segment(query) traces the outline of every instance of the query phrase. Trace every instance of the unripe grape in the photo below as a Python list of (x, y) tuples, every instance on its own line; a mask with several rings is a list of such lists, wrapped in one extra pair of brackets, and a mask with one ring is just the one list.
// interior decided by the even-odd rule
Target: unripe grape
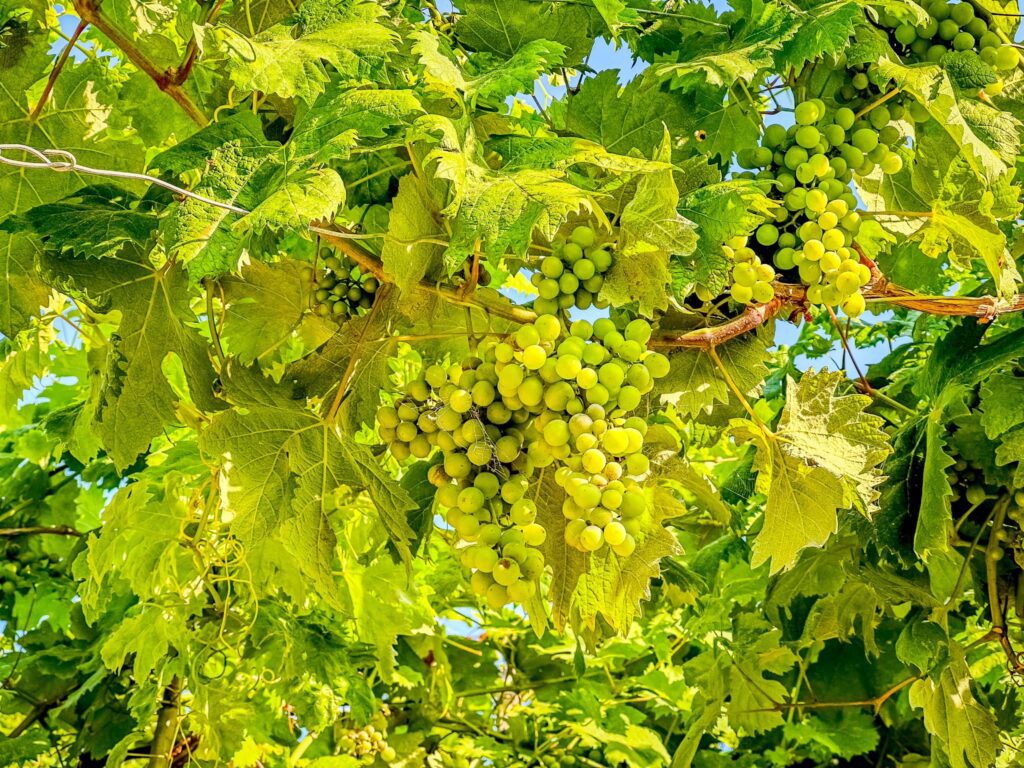
[(499, 609), (509, 602), (508, 593), (506, 587), (494, 582), (488, 589), (486, 593), (486, 603), (493, 609)]
[(628, 557), (633, 554), (636, 548), (636, 542), (632, 534), (627, 534), (627, 535), (624, 541), (617, 545), (612, 547), (613, 551), (620, 557)]
[(571, 241), (582, 248), (591, 248), (596, 242), (597, 237), (595, 231), (589, 226), (582, 225), (576, 227), (572, 232), (570, 236)]
[(539, 546), (543, 544), (546, 539), (547, 534), (546, 529), (541, 525), (536, 523), (532, 523), (524, 526), (524, 535), (526, 543), (531, 546)]
[(621, 523), (616, 522), (612, 522), (605, 526), (603, 533), (605, 542), (614, 547), (625, 541), (628, 535), (626, 529)]
[(604, 542), (604, 535), (602, 529), (595, 525), (587, 525), (581, 533), (579, 539), (579, 545), (585, 551), (592, 552), (600, 549)]

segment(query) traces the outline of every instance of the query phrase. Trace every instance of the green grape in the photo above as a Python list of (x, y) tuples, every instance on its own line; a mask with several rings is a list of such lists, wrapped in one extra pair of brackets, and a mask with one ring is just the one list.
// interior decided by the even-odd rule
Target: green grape
[(854, 131), (851, 141), (854, 147), (865, 153), (869, 152), (875, 148), (878, 144), (878, 137), (876, 132), (869, 128), (862, 128)]
[(972, 50), (975, 46), (975, 39), (970, 33), (963, 31), (956, 34), (952, 42), (954, 50), (963, 51)]
[(817, 105), (813, 102), (802, 102), (796, 105), (794, 116), (797, 124), (803, 126), (810, 125), (817, 122), (820, 116)]
[(975, 18), (974, 8), (968, 2), (961, 2), (954, 5), (950, 8), (950, 19), (962, 28)]
[(604, 542), (604, 535), (602, 529), (595, 525), (587, 525), (581, 533), (579, 539), (580, 547), (585, 551), (593, 552), (601, 548)]
[(996, 68), (1003, 71), (1012, 69), (1018, 66), (1020, 58), (1018, 50), (1011, 45), (1005, 45), (998, 48), (996, 53), (995, 64)]

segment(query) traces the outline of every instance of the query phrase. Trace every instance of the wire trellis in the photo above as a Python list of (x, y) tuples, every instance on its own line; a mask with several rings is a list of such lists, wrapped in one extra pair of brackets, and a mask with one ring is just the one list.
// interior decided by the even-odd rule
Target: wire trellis
[[(60, 173), (68, 173), (73, 172), (101, 177), (137, 181), (161, 187), (177, 195), (191, 199), (244, 216), (252, 212), (244, 208), (217, 200), (189, 190), (152, 175), (147, 174), (91, 167), (80, 163), (72, 152), (62, 149), (39, 149), (23, 144), (0, 144), (0, 165), (32, 170), (47, 170)], [(308, 229), (314, 233), (337, 238), (361, 239), (359, 235), (355, 236), (337, 230), (309, 225)], [(7, 156), (5, 152), (19, 152), (36, 159), (22, 160)]]

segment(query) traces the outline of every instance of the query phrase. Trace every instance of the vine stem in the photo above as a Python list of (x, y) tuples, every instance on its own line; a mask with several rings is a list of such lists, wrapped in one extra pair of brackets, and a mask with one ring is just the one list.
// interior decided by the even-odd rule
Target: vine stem
[(897, 95), (902, 91), (899, 87), (888, 92), (867, 105), (855, 114), (855, 119), (859, 119), (869, 112)]
[(208, 278), (203, 280), (206, 305), (207, 322), (215, 354), (223, 371), (227, 363), (220, 336), (215, 319), (213, 302), (212, 281)]
[(1005, 496), (996, 503), (991, 530), (985, 552), (986, 586), (992, 624), (992, 631), (996, 636), (1008, 660), (1010, 671), (1015, 674), (1024, 672), (1024, 665), (1009, 640), (1006, 621), (999, 598), (997, 566), (1002, 552), (1000, 535), (1005, 521), (1011, 497)]
[(128, 60), (152, 79), (157, 86), (181, 107), (193, 122), (203, 128), (208, 124), (208, 120), (198, 106), (179, 84), (175, 83), (166, 71), (161, 70), (141, 49), (141, 48), (104, 15), (96, 0), (73, 0), (73, 5), (81, 20), (96, 27), (120, 49)]
[[(194, 32), (187, 45), (185, 54), (180, 65), (167, 71), (166, 75), (171, 83), (178, 86), (183, 85), (190, 75), (198, 55), (198, 42)], [(216, 0), (205, 20), (205, 24), (211, 24), (219, 15), (226, 0)]]
[(81, 531), (69, 526), (27, 526), (29, 527), (0, 528), (0, 537), (11, 537), (25, 535), (53, 535), (73, 537), (80, 537), (84, 535)]
[(28, 121), (32, 123), (37, 120), (51, 95), (57, 80), (78, 40), (81, 35), (88, 26), (88, 22), (81, 18), (75, 29), (54, 65), (39, 100), (28, 117)]
[(748, 414), (766, 437), (774, 437), (774, 435), (767, 429), (748, 402), (745, 396), (736, 384), (731, 375), (718, 354), (715, 346), (710, 346), (707, 351), (710, 356), (722, 374), (725, 380), (727, 385), (736, 396)]
[(164, 691), (163, 702), (157, 714), (157, 720), (148, 764), (148, 768), (168, 768), (171, 764), (171, 756), (177, 734), (181, 714), (180, 707), (181, 679), (175, 675)]

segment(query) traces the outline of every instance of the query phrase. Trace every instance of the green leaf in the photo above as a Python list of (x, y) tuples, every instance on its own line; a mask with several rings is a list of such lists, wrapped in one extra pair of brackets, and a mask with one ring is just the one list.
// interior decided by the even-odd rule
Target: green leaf
[[(35, 105), (37, 93), (32, 84), (45, 79), (49, 66), (50, 31), (44, 23), (5, 25), (0, 56), (4, 87), (0, 91), (0, 142), (27, 144), (41, 151), (52, 148), (73, 152), (78, 163), (121, 171), (138, 170), (144, 161), (140, 145), (107, 132), (105, 119), (110, 110), (108, 98), (116, 99), (116, 91), (110, 92), (118, 74), (99, 61), (68, 62), (55, 84), (48, 106), (34, 123), (25, 119)], [(27, 233), (0, 233), (0, 332), (9, 337), (24, 329), (49, 298), (49, 289), (37, 273), (38, 243)], [(86, 181), (80, 174), (28, 170), (0, 164), (0, 198), (5, 216), (65, 198)], [(28, 159), (14, 150), (5, 150), (6, 157)]]
[(744, 0), (736, 4), (737, 11), (734, 17), (738, 22), (727, 37), (708, 35), (700, 39), (688, 40), (689, 44), (676, 54), (674, 63), (660, 64), (655, 71), (659, 76), (670, 79), (672, 87), (686, 89), (699, 87), (705, 83), (720, 87), (727, 87), (738, 80), (752, 81), (760, 68), (771, 68), (774, 55), (784, 43), (796, 34), (804, 20), (787, 6), (762, 0)]
[(190, 634), (187, 627), (193, 614), (184, 602), (176, 602), (170, 605), (162, 605), (154, 603), (140, 604), (106, 637), (101, 649), (102, 660), (110, 670), (121, 670), (125, 665), (129, 656), (132, 656), (132, 672), (137, 679), (145, 679), (153, 672), (171, 659), (189, 656), (191, 651), (189, 644)]
[(302, 172), (288, 176), (270, 195), (265, 198), (247, 215), (238, 220), (233, 226), (236, 232), (252, 234), (261, 232), (265, 229), (274, 230), (295, 230), (309, 237), (305, 230), (312, 222), (331, 222), (345, 199), (345, 186), (335, 170), (323, 168), (318, 170)]
[(501, 59), (488, 54), (476, 54), (470, 61), (476, 73), (467, 82), (469, 94), (475, 98), (498, 101), (522, 92), (532, 92), (536, 81), (544, 72), (553, 71), (564, 61), (565, 47), (560, 43), (547, 40), (533, 40), (523, 45), (509, 59)]
[(325, 64), (329, 64), (342, 74), (355, 75), (365, 60), (382, 58), (394, 49), (394, 34), (384, 26), (370, 19), (339, 21), (307, 33), (297, 32), (292, 25), (278, 24), (250, 39), (227, 27), (218, 27), (209, 34), (228, 57), (231, 81), (241, 92), (257, 91), (285, 98), (298, 98), (310, 105), (324, 89), (329, 79)]
[(913, 707), (923, 709), (925, 727), (942, 748), (953, 768), (976, 768), (993, 765), (1001, 748), (998, 727), (992, 714), (977, 701), (972, 691), (972, 680), (963, 649), (958, 644), (951, 644), (949, 663), (938, 674), (916, 682), (910, 688), (910, 702)]
[(321, 162), (348, 157), (352, 148), (380, 146), (395, 142), (400, 129), (408, 126), (423, 109), (417, 96), (411, 90), (351, 90), (333, 83), (297, 121), (288, 146), (297, 159)]
[(776, 66), (784, 69), (787, 65), (798, 69), (806, 63), (826, 56), (835, 57), (843, 52), (858, 23), (863, 20), (863, 10), (857, 2), (836, 3), (831, 0), (805, 5), (806, 15), (802, 17), (799, 28), (791, 38), (784, 42), (776, 57)]
[(93, 416), (105, 447), (120, 470), (128, 466), (149, 449), (151, 440), (175, 419), (178, 397), (162, 370), (165, 358), (175, 354), (183, 364), (191, 397), (201, 408), (215, 410), (219, 407), (213, 397), (213, 373), (206, 344), (193, 327), (197, 319), (190, 307), (189, 281), (181, 268), (170, 264), (156, 269), (143, 254), (126, 254), (112, 258), (85, 261), (62, 254), (46, 254), (42, 264), (55, 285), (91, 306), (95, 312), (120, 312), (120, 325), (107, 346), (102, 388)]
[(674, 94), (662, 90), (652, 78), (642, 76), (620, 87), (617, 70), (606, 70), (584, 81), (578, 93), (568, 100), (566, 115), (566, 128), (574, 134), (594, 142), (609, 152), (625, 156), (635, 150), (645, 157), (653, 156), (661, 144), (666, 127), (675, 135), (681, 127), (689, 124), (684, 103)]
[(279, 357), (283, 348), (297, 331), (306, 330), (314, 341), (326, 330), (308, 315), (312, 299), (311, 283), (303, 273), (311, 265), (292, 260), (284, 260), (272, 265), (255, 262), (245, 265), (236, 276), (226, 276), (219, 281), (224, 291), (225, 309), (221, 337), (228, 354), (235, 356), (245, 364)]
[(864, 411), (871, 401), (869, 397), (858, 395), (835, 396), (835, 390), (845, 378), (841, 373), (815, 373), (811, 370), (802, 376), (798, 385), (788, 379), (786, 402), (776, 431), (784, 443), (783, 450), (790, 455), (802, 459), (808, 464), (825, 468), (838, 478), (846, 489), (843, 506), (854, 506), (869, 516), (877, 510), (878, 486), (884, 478), (879, 466), (890, 453), (883, 420)]
[[(725, 378), (706, 349), (681, 349), (669, 355), (671, 366), (669, 375), (656, 384), (661, 404), (672, 404), (684, 416), (691, 418), (710, 412), (720, 403), (728, 403), (732, 396)], [(765, 363), (768, 348), (773, 342), (771, 333), (759, 331), (737, 337), (717, 346), (716, 351), (736, 385), (746, 396), (754, 393), (769, 373)]]
[(568, 623), (575, 627), (596, 628), (599, 616), (620, 632), (629, 626), (639, 611), (641, 602), (650, 597), (650, 579), (660, 575), (660, 560), (678, 552), (678, 544), (675, 538), (662, 524), (664, 510), (649, 503), (649, 508), (654, 510), (644, 520), (643, 529), (637, 537), (637, 549), (627, 558), (619, 557), (607, 547), (597, 553), (584, 553), (566, 543), (564, 535), (566, 520), (561, 511), (564, 492), (555, 483), (552, 471), (544, 471), (540, 476), (532, 492), (538, 508), (538, 520), (548, 532), (544, 545), (546, 559), (554, 574), (548, 590), (553, 624), (560, 630)]
[(0, 363), (0, 425), (5, 429), (21, 426), (27, 422), (33, 414), (19, 411), (18, 405), (25, 391), (31, 387), (37, 378), (45, 376), (51, 363), (50, 347), (56, 335), (52, 326), (39, 324), (10, 340), (5, 340), (0, 347), (5, 355)]
[(800, 550), (810, 546), (821, 546), (838, 528), (837, 510), (855, 506), (868, 516), (877, 509), (878, 487), (884, 477), (878, 467), (890, 451), (880, 418), (863, 412), (870, 399), (859, 395), (835, 396), (836, 385), (844, 378), (842, 374), (808, 371), (798, 383), (787, 378), (786, 402), (775, 434), (769, 433), (746, 421), (742, 432), (755, 441), (758, 449), (754, 467), (758, 472), (757, 489), (767, 496), (763, 527), (753, 545), (752, 566), (770, 560), (772, 573), (792, 567)]
[(132, 483), (119, 490), (104, 511), (104, 526), (99, 535), (90, 537), (87, 556), (89, 577), (82, 589), (83, 606), (94, 616), (102, 615), (119, 581), (123, 580), (134, 594), (147, 601), (161, 594), (167, 584), (182, 585), (195, 576), (191, 555), (181, 544), (181, 529), (188, 518), (188, 510), (175, 499), (160, 499), (146, 481)]
[(225, 388), (231, 401), (245, 404), (246, 413), (232, 410), (216, 415), (201, 437), (201, 447), (207, 456), (220, 458), (225, 479), (225, 503), (234, 516), (231, 530), (245, 542), (256, 545), (277, 534), (291, 516), (286, 512), (290, 507), (301, 521), (302, 531), (293, 530), (300, 523), (290, 522), (285, 540), (298, 548), (299, 561), (309, 577), (327, 600), (337, 600), (332, 572), (334, 532), (329, 520), (334, 503), (334, 490), (342, 485), (365, 490), (376, 505), (381, 521), (404, 558), (410, 557), (408, 542), (414, 535), (407, 522), (407, 513), (416, 507), (408, 495), (382, 467), (367, 448), (308, 410), (302, 401), (292, 400), (284, 389), (246, 370), (236, 370)]
[(1008, 172), (1007, 164), (972, 129), (961, 109), (961, 103), (942, 68), (933, 64), (923, 64), (911, 67), (900, 64), (888, 59), (878, 61), (878, 72), (882, 77), (891, 78), (901, 90), (911, 95), (924, 106), (937, 123), (959, 146), (967, 162), (980, 179), (991, 181)]
[(458, 0), (457, 5), (462, 12), (458, 15), (454, 30), (456, 40), (462, 45), (474, 51), (486, 52), (510, 60), (515, 54), (534, 41), (543, 40), (558, 43), (566, 49), (566, 66), (573, 66), (582, 61), (591, 48), (594, 35), (598, 32), (602, 21), (595, 9), (582, 5), (567, 3), (544, 4), (521, 0)]
[[(242, 255), (244, 244), (234, 226), (239, 220), (239, 213), (190, 197), (177, 205), (162, 225), (162, 239), (168, 254), (184, 264), (194, 281), (207, 277), (216, 277), (235, 270)], [(263, 197), (267, 189), (275, 187), (274, 178), (278, 171), (276, 156), (278, 147), (259, 136), (252, 144), (244, 139), (232, 139), (227, 143), (217, 145), (195, 192), (213, 200), (251, 211)], [(168, 159), (175, 167), (187, 167), (188, 155), (184, 153)], [(207, 130), (212, 133), (218, 130), (214, 127)]]
[[(666, 287), (672, 280), (667, 266), (671, 255), (685, 255), (694, 251), (697, 241), (693, 223), (678, 212), (679, 195), (671, 170), (648, 173), (641, 177), (635, 193), (623, 210), (620, 222), (618, 249), (611, 268), (606, 276), (603, 295), (617, 306), (636, 301), (642, 313), (651, 317), (655, 310), (667, 308)], [(666, 133), (661, 147), (654, 159), (667, 164), (671, 160), (670, 137)]]
[(825, 755), (846, 759), (872, 752), (879, 744), (879, 733), (870, 714), (853, 710), (841, 710), (838, 722), (826, 720), (822, 717), (812, 716), (786, 727), (786, 735), (803, 743), (820, 745), (824, 750)]
[[(474, 251), (475, 243), (479, 240), (482, 254), (494, 262), (507, 253), (524, 257), (535, 234), (549, 241), (572, 216), (594, 210), (593, 200), (588, 193), (565, 180), (561, 172), (528, 169), (514, 172), (494, 171), (472, 164), (467, 167), (456, 212), (451, 216), (451, 240), (444, 257), (449, 274), (461, 267)], [(447, 171), (441, 168), (438, 174), (447, 179)]]
[[(680, 213), (695, 224), (698, 234), (697, 248), (688, 256), (676, 256), (672, 262), (673, 288), (677, 296), (687, 296), (697, 285), (702, 286), (714, 293), (722, 292), (728, 286), (731, 264), (722, 249), (722, 244), (731, 238), (749, 234), (771, 215), (778, 205), (766, 196), (764, 189), (756, 183), (742, 180), (719, 181), (716, 174), (709, 180), (695, 185), (684, 193), (679, 207)], [(703, 158), (694, 158), (690, 163), (704, 162)]]
[(1011, 428), (1024, 422), (1024, 413), (1019, 406), (1024, 400), (1024, 378), (1015, 376), (1010, 373), (1000, 371), (988, 378), (982, 383), (980, 391), (981, 421), (987, 437), (994, 440)]
[(157, 217), (144, 206), (140, 206), (138, 198), (112, 185), (87, 186), (56, 202), (38, 206), (0, 224), (0, 229), (10, 232), (31, 231), (43, 242), (46, 248), (69, 253), (82, 258), (103, 258), (113, 255), (126, 243), (146, 243), (158, 222)]
[(381, 255), (385, 271), (394, 281), (400, 291), (411, 299), (421, 280), (428, 276), (433, 280), (440, 280), (444, 274), (442, 258), (445, 248), (436, 241), (445, 239), (447, 235), (442, 223), (443, 219), (427, 186), (415, 176), (407, 175), (400, 180), (398, 189), (388, 221), (388, 228)]

